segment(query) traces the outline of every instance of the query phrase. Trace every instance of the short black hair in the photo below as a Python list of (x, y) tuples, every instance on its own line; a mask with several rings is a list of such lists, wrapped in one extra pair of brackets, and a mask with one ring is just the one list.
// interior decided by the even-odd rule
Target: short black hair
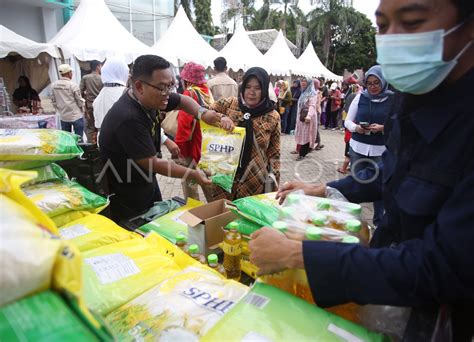
[(226, 70), (227, 66), (227, 62), (225, 58), (223, 57), (219, 57), (215, 59), (213, 63), (214, 63), (214, 67), (216, 71), (222, 72)]
[(473, 15), (474, 11), (474, 1), (472, 0), (451, 0), (458, 9), (459, 18), (458, 19), (459, 21), (463, 21), (470, 18)]
[(91, 71), (95, 71), (97, 67), (98, 66), (102, 64), (100, 61), (96, 60), (91, 60), (89, 64), (90, 64)]
[(151, 79), (152, 75), (155, 70), (162, 70), (170, 68), (170, 63), (165, 59), (159, 56), (155, 55), (142, 55), (137, 58), (134, 62), (132, 68), (132, 72), (131, 76), (134, 81), (139, 79), (147, 81)]

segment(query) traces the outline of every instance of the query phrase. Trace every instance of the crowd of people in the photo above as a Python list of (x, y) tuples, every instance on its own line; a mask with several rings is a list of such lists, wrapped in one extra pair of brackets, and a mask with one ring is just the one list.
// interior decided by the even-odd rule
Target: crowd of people
[[(376, 39), (378, 63), (366, 72), (364, 80), (349, 79), (340, 84), (323, 78), (302, 78), (276, 81), (274, 88), (264, 68), (254, 67), (247, 70), (239, 83), (229, 77), (225, 58), (219, 57), (214, 62), (214, 77), (208, 80), (204, 66), (191, 62), (184, 65), (177, 79), (169, 62), (156, 55), (139, 56), (130, 68), (120, 59), (109, 58), (104, 62), (90, 61), (91, 72), (77, 85), (72, 80), (72, 68), (66, 64), (59, 66), (60, 79), (52, 84), (52, 97), (64, 130), (73, 131), (82, 138), (84, 132), (88, 142), (98, 143), (111, 193), (111, 206), (114, 219), (123, 220), (146, 212), (162, 199), (156, 173), (182, 179), (184, 197), (199, 198), (197, 186), (201, 186), (208, 202), (223, 198), (231, 200), (278, 190), (277, 197), (283, 200), (291, 191), (302, 190), (308, 195), (325, 197), (328, 187), (337, 189), (351, 202), (373, 202), (376, 229), (369, 248), (355, 244), (326, 243), (319, 241), (295, 241), (272, 229), (263, 228), (252, 235), (250, 245), (251, 261), (259, 267), (260, 275), (277, 272), (287, 268), (305, 268), (313, 295), (319, 306), (330, 306), (350, 302), (412, 307), (412, 320), (423, 319), (435, 329), (440, 316), (448, 312), (452, 323), (453, 340), (469, 341), (473, 331), (474, 275), (472, 266), (474, 178), (472, 159), (468, 158), (474, 147), (471, 131), (473, 120), (468, 93), (474, 77), (474, 13), (472, 0), (381, 0), (376, 14), (379, 31)], [(348, 177), (325, 184), (308, 184), (294, 181), (278, 186), (280, 175), (280, 135), (294, 134), (296, 161), (301, 161), (311, 152), (323, 148), (319, 129), (342, 130), (341, 144), (345, 144), (344, 164), (337, 170)], [(240, 163), (230, 193), (215, 185), (197, 167), (201, 156), (201, 120), (229, 131), (241, 126), (246, 132)], [(12, 96), (17, 106), (31, 106), (40, 99), (26, 77), (19, 77), (19, 87)], [(178, 111), (176, 136), (167, 136), (160, 127), (164, 113)], [(174, 160), (161, 159), (161, 144), (166, 145)], [(274, 181), (268, 184), (269, 175), (274, 175)]]

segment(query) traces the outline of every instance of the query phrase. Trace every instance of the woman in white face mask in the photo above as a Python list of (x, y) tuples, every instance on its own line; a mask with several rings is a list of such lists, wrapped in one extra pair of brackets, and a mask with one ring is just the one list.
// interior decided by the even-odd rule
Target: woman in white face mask
[[(286, 268), (305, 268), (315, 302), (324, 307), (350, 302), (411, 307), (411, 316), (405, 335), (406, 340), (471, 341), (474, 333), (473, 315), (474, 301), (474, 157), (474, 110), (472, 104), (472, 87), (474, 80), (474, 0), (381, 0), (376, 13), (379, 32), (376, 40), (379, 62), (386, 80), (403, 93), (394, 94), (394, 112), (385, 123), (386, 150), (382, 157), (382, 166), (362, 169), (355, 177), (350, 176), (326, 185), (340, 190), (351, 202), (367, 202), (384, 199), (385, 212), (382, 221), (375, 232), (368, 248), (359, 245), (335, 244), (318, 241), (294, 241), (273, 230), (264, 228), (253, 234), (250, 244), (251, 261), (259, 267), (261, 274), (276, 272)], [(283, 198), (291, 191), (302, 189), (309, 195), (325, 196), (326, 184), (312, 185), (294, 182), (283, 186), (277, 196)], [(382, 314), (376, 319), (384, 320)], [(394, 322), (387, 320), (389, 326)]]

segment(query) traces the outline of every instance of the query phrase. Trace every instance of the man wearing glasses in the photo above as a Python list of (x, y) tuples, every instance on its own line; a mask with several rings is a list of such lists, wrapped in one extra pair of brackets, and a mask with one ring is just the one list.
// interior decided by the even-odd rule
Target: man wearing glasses
[(220, 125), (220, 115), (214, 111), (208, 110), (200, 106), (190, 98), (175, 93), (174, 79), (169, 62), (159, 56), (151, 55), (144, 55), (137, 58), (134, 63), (131, 76), (131, 88), (126, 91), (112, 107), (106, 115), (102, 124), (100, 137), (101, 155), (111, 194), (111, 206), (113, 218), (117, 221), (133, 217), (145, 212), (153, 206), (154, 202), (162, 200), (160, 190), (155, 175), (157, 173), (176, 178), (191, 178), (201, 185), (207, 185), (211, 183), (201, 171), (188, 169), (169, 161), (160, 159), (156, 157), (160, 147), (160, 110), (166, 111), (181, 109), (210, 124)]

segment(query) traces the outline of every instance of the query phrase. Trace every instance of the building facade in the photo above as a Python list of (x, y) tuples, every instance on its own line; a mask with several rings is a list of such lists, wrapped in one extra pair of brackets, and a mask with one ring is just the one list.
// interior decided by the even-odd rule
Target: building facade
[[(25, 37), (38, 42), (47, 42), (57, 33), (74, 12), (81, 0), (0, 0), (0, 24)], [(123, 26), (138, 39), (150, 46), (160, 38), (168, 28), (174, 16), (174, 0), (105, 0), (108, 7)]]

